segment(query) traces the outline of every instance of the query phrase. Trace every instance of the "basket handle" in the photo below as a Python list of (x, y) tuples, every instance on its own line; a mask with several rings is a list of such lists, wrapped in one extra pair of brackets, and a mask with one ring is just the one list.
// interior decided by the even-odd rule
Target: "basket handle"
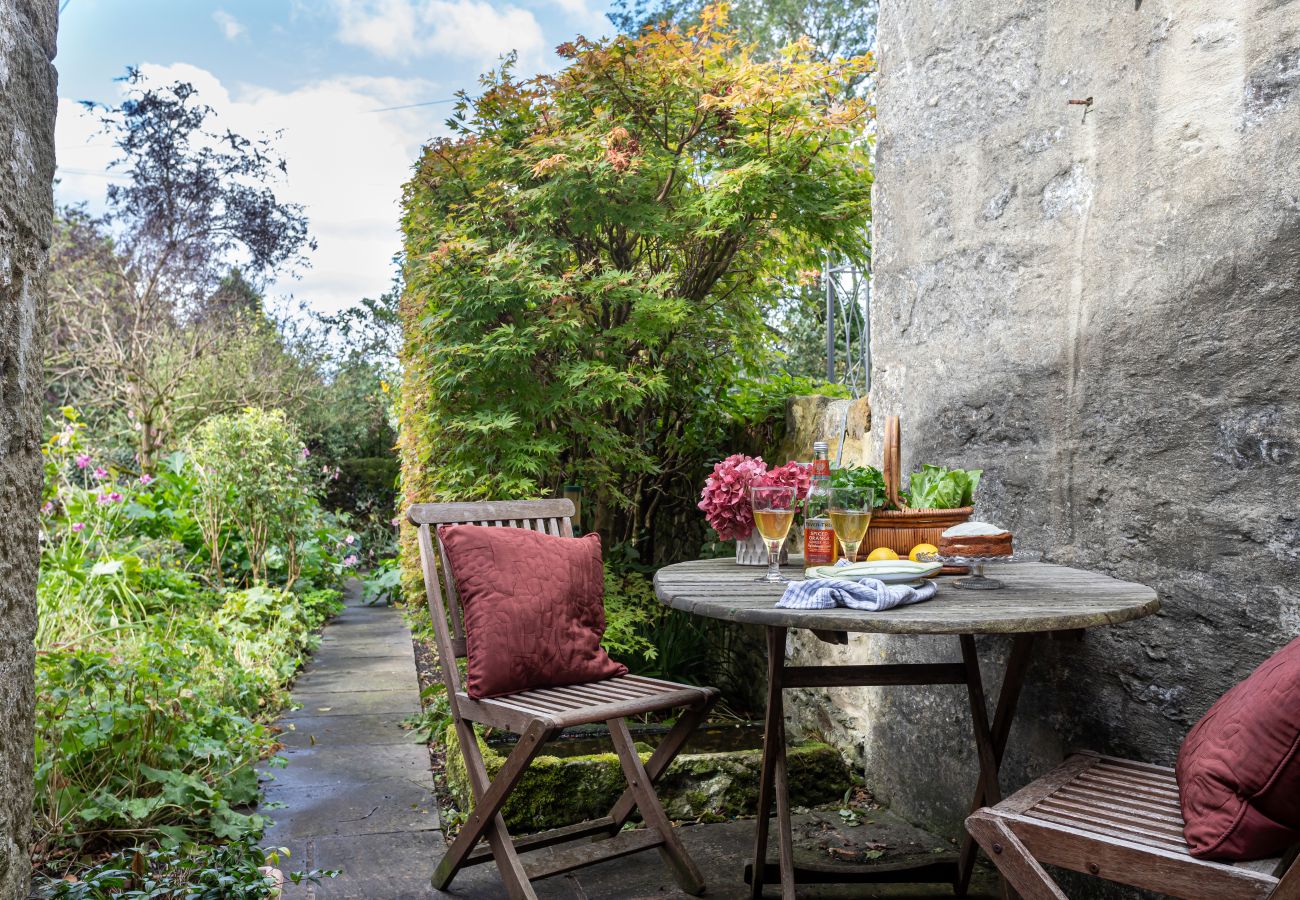
[(899, 500), (899, 494), (901, 478), (901, 431), (900, 416), (894, 415), (886, 418), (883, 446), (882, 469), (888, 502), (895, 508), (901, 509), (902, 505)]

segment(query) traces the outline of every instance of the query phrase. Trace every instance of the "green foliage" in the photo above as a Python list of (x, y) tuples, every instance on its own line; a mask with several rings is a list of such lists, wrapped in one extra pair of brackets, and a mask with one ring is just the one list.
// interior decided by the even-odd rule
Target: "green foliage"
[[(50, 900), (259, 900), (275, 896), (275, 881), (263, 868), (277, 866), (288, 853), (285, 849), (267, 850), (260, 847), (253, 837), (244, 837), (213, 848), (189, 844), (158, 849), (142, 848), (114, 856), (82, 873), (77, 880), (48, 879), (37, 886), (36, 896)], [(313, 870), (307, 873), (295, 872), (286, 875), (293, 884), (318, 883), (338, 872)]]
[(830, 100), (827, 90), (869, 69), (870, 60), (818, 63), (807, 44), (794, 44), (769, 63), (752, 58), (716, 8), (696, 27), (563, 46), (569, 66), (558, 74), (520, 83), (507, 66), (485, 77), (479, 99), (463, 98), (450, 124), (454, 137), (429, 144), (405, 193), (406, 285), (401, 308), (405, 334), (401, 440), (407, 501), (526, 497), (581, 483), (590, 524), (610, 542), (634, 542), (648, 561), (663, 558), (652, 546), (654, 522), (690, 508), (709, 459), (721, 451), (727, 398), (744, 373), (775, 371), (778, 362), (764, 313), (826, 249), (857, 259), (865, 257), (870, 185), (865, 103)]
[(869, 488), (874, 490), (874, 508), (884, 508), (887, 503), (886, 488), (883, 475), (879, 469), (871, 466), (858, 467), (853, 465), (831, 469), (831, 487), (848, 487)]
[(202, 525), (213, 570), (216, 575), (232, 529), (243, 545), (252, 582), (265, 581), (270, 567), (283, 569), (290, 586), (301, 572), (301, 555), (315, 550), (319, 538), (309, 531), (319, 507), (316, 496), (318, 481), (310, 472), (309, 452), (283, 412), (249, 408), (238, 414), (210, 417), (192, 435), (188, 445), (197, 475), (199, 498), (204, 510)]
[[(772, 58), (784, 46), (806, 36), (822, 58), (853, 57), (874, 50), (878, 0), (735, 0), (731, 6), (731, 17), (743, 41), (754, 46), (755, 52), (760, 58)], [(615, 0), (608, 18), (624, 33), (635, 33), (664, 21), (691, 23), (699, 21), (708, 5), (707, 0)]]
[[(80, 854), (96, 854), (122, 845), (230, 841), (261, 831), (264, 818), (242, 811), (259, 798), (253, 765), (271, 750), (275, 738), (265, 724), (285, 700), (284, 687), (314, 643), (316, 629), (341, 606), (338, 592), (319, 585), (336, 581), (340, 566), (334, 549), (348, 546), (343, 532), (329, 530), (315, 538), (330, 551), (293, 589), (259, 583), (242, 590), (221, 590), (204, 577), (207, 559), (200, 515), (204, 484), (184, 453), (164, 458), (156, 476), (125, 477), (85, 442), (85, 425), (71, 408), (43, 448), (46, 470), (45, 502), (41, 510), (42, 556), (37, 595), (39, 614), (36, 675), (35, 816), (38, 852), (48, 872), (74, 867)], [(207, 887), (197, 849), (172, 854), (133, 856), (133, 891), (153, 872), (161, 879), (157, 897), (187, 885)], [(96, 874), (100, 886), (59, 889), (88, 891), (57, 896), (107, 896), (112, 862)], [(309, 496), (299, 501), (317, 522), (325, 519)]]
[(909, 493), (906, 503), (911, 507), (921, 509), (949, 509), (973, 505), (975, 492), (982, 474), (981, 470), (950, 469), (925, 463), (919, 471), (911, 474), (909, 481)]
[(382, 559), (368, 570), (362, 579), (364, 601), (367, 605), (390, 604), (400, 598), (401, 572), (398, 561), (394, 556)]

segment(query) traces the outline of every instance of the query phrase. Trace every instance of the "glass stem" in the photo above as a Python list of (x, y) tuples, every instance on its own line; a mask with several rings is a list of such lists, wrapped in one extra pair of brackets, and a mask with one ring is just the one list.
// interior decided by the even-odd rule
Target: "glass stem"
[(842, 541), (841, 543), (845, 558), (850, 563), (856, 562), (856, 557), (860, 542), (848, 542)]
[(768, 556), (768, 565), (767, 580), (776, 581), (780, 580), (779, 557), (780, 550), (783, 542), (777, 541), (766, 541)]

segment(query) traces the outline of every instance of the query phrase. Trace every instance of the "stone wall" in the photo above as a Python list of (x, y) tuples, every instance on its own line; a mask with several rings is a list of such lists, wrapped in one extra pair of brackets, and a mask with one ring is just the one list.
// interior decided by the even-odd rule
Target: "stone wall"
[[(1014, 529), (1019, 548), (1151, 585), (1161, 593), (1163, 613), (1140, 623), (1089, 632), (1081, 643), (1042, 642), (1013, 736), (1004, 786), (1015, 788), (1077, 745), (1169, 764), (1185, 732), (1217, 695), (1300, 631), (1300, 59), (1300, 0), (1073, 3), (1038, 0), (881, 0), (879, 39), (879, 135), (874, 228), (873, 412), (902, 415), (905, 468), (928, 462), (983, 467), (978, 515)], [(847, 691), (792, 702), (800, 720), (852, 752), (881, 796), (915, 819), (954, 829), (965, 811), (975, 770), (965, 699), (954, 689)], [(846, 651), (813, 644), (796, 646), (796, 656), (902, 661), (954, 658), (956, 642), (861, 639)], [(992, 683), (1007, 647), (989, 639), (985, 675)]]
[(0, 143), (6, 150), (0, 157), (0, 396), (0, 580), (0, 897), (26, 897), (29, 874), (30, 811), (33, 779), (33, 643), (36, 625), (37, 519), (41, 482), (40, 441), (46, 261), (52, 221), (56, 79), (51, 62), (55, 53), (57, 0), (0, 0)]

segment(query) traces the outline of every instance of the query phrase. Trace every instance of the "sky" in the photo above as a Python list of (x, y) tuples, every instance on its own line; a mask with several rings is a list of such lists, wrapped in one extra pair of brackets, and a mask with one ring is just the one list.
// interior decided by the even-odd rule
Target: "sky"
[(161, 85), (184, 79), (194, 85), (200, 99), (215, 110), (220, 124), (246, 136), (283, 132), (276, 145), (288, 164), (287, 180), (277, 189), (281, 199), (303, 204), (318, 246), (301, 278), (277, 280), (267, 292), (272, 301), (300, 303), (329, 314), (388, 290), (394, 273), (392, 258), (400, 248), (400, 193), (424, 142), (443, 133), (455, 91), (476, 89), (478, 77), (510, 50), (518, 52), (521, 76), (560, 67), (552, 48), (580, 33), (593, 38), (613, 31), (605, 16), (607, 0), (102, 0), (61, 0), (58, 55), (59, 95), (56, 146), (59, 167), (56, 200), (61, 204), (85, 202), (93, 212), (102, 212), (115, 148), (78, 101), (114, 104), (122, 98), (121, 75), (133, 65)]

